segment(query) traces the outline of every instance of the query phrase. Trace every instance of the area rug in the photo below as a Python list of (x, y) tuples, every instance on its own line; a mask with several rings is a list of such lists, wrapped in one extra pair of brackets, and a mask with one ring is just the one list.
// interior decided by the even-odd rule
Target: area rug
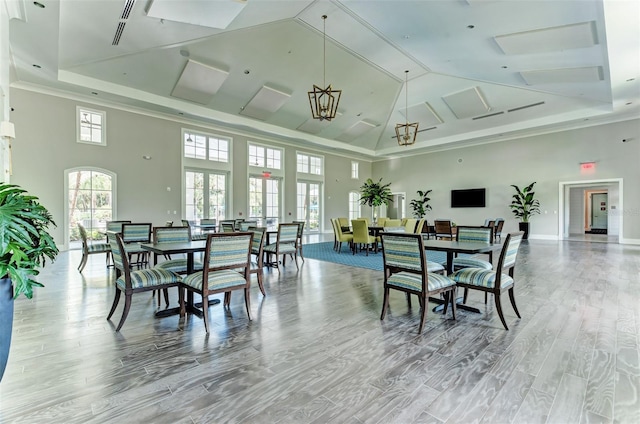
[[(368, 256), (363, 252), (359, 252), (353, 255), (347, 244), (343, 243), (341, 254), (333, 250), (333, 242), (321, 242), (323, 243), (307, 244), (303, 244), (303, 254), (305, 258), (314, 259), (327, 262), (331, 262), (349, 266), (364, 268), (382, 271), (383, 265), (382, 252), (374, 253), (370, 252)], [(428, 260), (440, 263), (446, 263), (446, 253), (433, 251), (428, 251)]]

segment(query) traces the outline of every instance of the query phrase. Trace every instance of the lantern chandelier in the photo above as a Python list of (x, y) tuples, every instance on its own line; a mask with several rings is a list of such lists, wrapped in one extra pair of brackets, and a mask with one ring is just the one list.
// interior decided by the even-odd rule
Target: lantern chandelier
[(326, 80), (326, 21), (327, 15), (322, 15), (323, 23), (323, 85), (320, 87), (314, 84), (313, 87), (313, 91), (308, 92), (312, 116), (315, 119), (330, 121), (336, 117), (339, 102), (342, 90), (333, 90), (331, 84), (327, 85), (325, 89)]
[(408, 114), (408, 70), (405, 70), (405, 116), (406, 120), (405, 124), (396, 124), (395, 129), (397, 139), (399, 146), (406, 146), (414, 144), (418, 130), (419, 122), (409, 123)]

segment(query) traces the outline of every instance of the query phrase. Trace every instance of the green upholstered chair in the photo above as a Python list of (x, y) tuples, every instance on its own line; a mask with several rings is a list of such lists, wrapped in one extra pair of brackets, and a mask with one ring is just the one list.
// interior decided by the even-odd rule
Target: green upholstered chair
[(403, 226), (402, 224), (402, 220), (400, 219), (386, 219), (384, 226), (385, 227), (399, 227)]
[(297, 249), (296, 244), (299, 224), (293, 223), (282, 223), (278, 225), (277, 239), (275, 243), (264, 246), (264, 251), (268, 256), (275, 255), (276, 257), (275, 261), (269, 260), (270, 265), (276, 267), (279, 272), (278, 258), (282, 255), (282, 264), (284, 267), (286, 255), (290, 255), (294, 260), (297, 268), (298, 268), (297, 259)]
[(429, 272), (427, 268), (427, 257), (424, 248), (421, 234), (393, 233), (381, 233), (384, 268), (384, 297), (380, 320), (384, 320), (389, 304), (390, 289), (398, 290), (406, 293), (408, 302), (410, 307), (410, 294), (417, 295), (420, 303), (421, 311), (419, 328), (418, 332), (421, 333), (425, 323), (428, 300), (429, 296), (441, 294), (445, 297), (445, 304), (444, 313), (446, 314), (448, 303), (452, 305), (452, 315), (455, 320), (455, 303), (456, 285), (454, 281), (443, 275)]
[(351, 232), (350, 223), (349, 218), (339, 217), (341, 218), (337, 218), (339, 224), (342, 230), (343, 235), (344, 234), (350, 234)]
[(180, 313), (183, 317), (186, 312), (184, 290), (190, 291), (200, 295), (203, 301), (202, 308), (205, 330), (209, 334), (208, 303), (208, 297), (213, 294), (229, 292), (235, 290), (243, 290), (248, 318), (251, 320), (250, 309), (250, 258), (253, 232), (234, 232), (232, 233), (221, 233), (209, 234), (207, 238), (203, 270), (190, 274), (182, 279), (180, 286), (179, 294), (181, 309)]
[(405, 232), (414, 234), (418, 221), (419, 220), (412, 218), (408, 218), (410, 219), (406, 219), (406, 221), (404, 224)]
[[(457, 226), (456, 241), (464, 242), (493, 243), (493, 233), (491, 227)], [(467, 267), (480, 268), (491, 270), (493, 269), (492, 258), (492, 252), (489, 252), (489, 261), (474, 257), (457, 257), (453, 259), (453, 267), (454, 271)]]
[(418, 234), (422, 234), (425, 229), (425, 227), (427, 224), (427, 220), (423, 218), (419, 220), (416, 226), (414, 233)]
[(369, 217), (359, 217), (358, 219), (362, 220), (366, 220), (365, 221), (367, 225), (367, 227), (372, 226), (371, 221)]
[[(125, 250), (129, 256), (130, 265), (136, 265), (139, 267), (148, 265), (149, 252), (143, 249), (140, 245), (142, 243), (151, 243), (152, 223), (122, 223), (122, 237), (124, 244)], [(135, 255), (137, 259), (136, 263), (131, 263), (131, 259)]]
[(337, 250), (340, 254), (341, 250), (341, 247), (343, 242), (349, 243), (350, 248), (351, 247), (353, 242), (353, 234), (351, 233), (345, 234), (342, 230), (342, 228), (337, 219), (335, 220), (334, 221), (334, 227), (336, 232), (337, 242)]
[(352, 245), (352, 251), (354, 255), (358, 248), (364, 246), (367, 257), (368, 256), (369, 248), (373, 248), (377, 254), (377, 249), (378, 243), (376, 237), (370, 235), (366, 221), (362, 219), (356, 219), (352, 221), (353, 236)]
[(110, 311), (107, 318), (109, 321), (115, 311), (120, 299), (122, 292), (125, 296), (125, 303), (120, 321), (116, 329), (117, 332), (122, 328), (130, 309), (133, 294), (140, 292), (165, 289), (179, 285), (182, 277), (176, 273), (164, 269), (152, 268), (141, 269), (132, 271), (129, 261), (129, 256), (126, 251), (122, 236), (119, 233), (110, 238), (110, 243), (112, 255), (116, 272), (116, 279), (115, 283), (116, 287), (114, 300)]
[(108, 242), (95, 242), (89, 243), (87, 233), (85, 228), (82, 224), (78, 223), (78, 227), (80, 234), (82, 242), (82, 256), (81, 261), (78, 267), (79, 272), (82, 272), (88, 260), (88, 257), (93, 254), (106, 254), (106, 265), (110, 264), (109, 263), (111, 248)]
[[(514, 288), (515, 284), (514, 279), (514, 272), (517, 256), (524, 232), (509, 233), (503, 245), (499, 260), (495, 270), (488, 270), (481, 268), (464, 268), (451, 274), (450, 278), (455, 281), (458, 286), (467, 289), (478, 290), (487, 293), (493, 293), (497, 311), (504, 328), (508, 331), (508, 327), (504, 318), (500, 298), (503, 291), (507, 290), (513, 308), (519, 319), (520, 317), (515, 300)], [(467, 293), (465, 290), (464, 303), (467, 301)]]
[[(253, 237), (252, 241), (251, 250), (250, 274), (256, 274), (259, 288), (263, 296), (266, 296), (263, 283), (263, 270), (264, 242), (266, 238), (265, 235), (266, 227), (255, 227), (248, 231), (253, 233)], [(232, 291), (226, 291), (224, 299), (224, 305), (228, 306), (230, 303), (231, 295)]]
[(378, 217), (376, 222), (377, 226), (379, 226), (384, 227), (386, 222), (389, 219), (386, 217)]

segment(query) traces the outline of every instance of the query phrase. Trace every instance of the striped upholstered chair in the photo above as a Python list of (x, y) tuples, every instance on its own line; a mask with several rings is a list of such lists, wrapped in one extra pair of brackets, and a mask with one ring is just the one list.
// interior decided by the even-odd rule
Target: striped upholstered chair
[(138, 260), (134, 263), (130, 263), (130, 265), (136, 265), (139, 267), (148, 265), (148, 260), (149, 252), (143, 249), (140, 245), (142, 243), (150, 243), (151, 241), (152, 223), (122, 223), (122, 237), (125, 249), (129, 257), (129, 261), (135, 255)]
[(80, 263), (78, 267), (79, 272), (82, 272), (88, 260), (89, 255), (96, 254), (106, 254), (106, 263), (108, 266), (109, 262), (111, 249), (109, 244), (104, 242), (99, 242), (89, 243), (87, 234), (86, 230), (82, 224), (78, 223), (78, 228), (81, 236), (82, 242), (82, 258)]
[[(509, 330), (504, 318), (500, 298), (503, 291), (508, 290), (511, 303), (516, 315), (521, 318), (515, 302), (514, 285), (514, 271), (518, 252), (524, 232), (509, 233), (503, 245), (498, 263), (495, 270), (488, 270), (481, 268), (464, 268), (453, 273), (450, 277), (456, 283), (458, 287), (482, 291), (486, 293), (493, 293), (498, 314), (505, 329)], [(464, 304), (467, 300), (467, 293), (465, 289)]]
[[(254, 227), (248, 232), (253, 232), (253, 236), (251, 250), (252, 259), (250, 265), (250, 274), (256, 274), (259, 288), (263, 296), (266, 296), (263, 283), (263, 263), (265, 235), (266, 229), (265, 227)], [(224, 305), (227, 306), (230, 304), (231, 295), (232, 291), (226, 291), (224, 299)]]
[(114, 237), (110, 237), (110, 243), (112, 255), (116, 272), (116, 288), (115, 295), (111, 310), (108, 315), (107, 320), (111, 318), (119, 302), (122, 292), (125, 296), (125, 303), (121, 319), (116, 329), (117, 332), (122, 328), (130, 309), (133, 294), (138, 292), (167, 289), (167, 288), (177, 286), (181, 280), (180, 276), (173, 272), (156, 268), (149, 268), (132, 271), (129, 262), (129, 256), (126, 252), (122, 236), (118, 233)]
[(233, 290), (244, 290), (245, 304), (248, 317), (251, 321), (250, 308), (250, 257), (253, 232), (235, 232), (231, 233), (217, 233), (208, 235), (204, 259), (204, 270), (190, 274), (184, 278), (180, 285), (179, 296), (181, 308), (180, 315), (184, 316), (186, 312), (184, 289), (199, 294), (203, 299), (202, 311), (206, 332), (209, 333), (208, 305), (208, 297), (212, 294), (229, 292)]
[[(456, 241), (464, 242), (493, 243), (493, 232), (491, 227), (458, 226), (457, 228)], [(453, 259), (453, 267), (454, 271), (467, 267), (480, 268), (488, 270), (493, 269), (492, 258), (492, 252), (488, 252), (489, 260), (485, 260), (475, 257), (457, 257)]]
[(420, 323), (418, 332), (421, 333), (425, 322), (427, 306), (429, 296), (443, 294), (445, 298), (444, 314), (447, 310), (447, 305), (451, 302), (453, 319), (455, 319), (455, 302), (456, 286), (455, 282), (444, 275), (428, 272), (427, 265), (427, 259), (423, 244), (423, 240), (421, 234), (395, 233), (381, 233), (384, 268), (384, 297), (381, 318), (383, 320), (389, 307), (389, 300), (390, 288), (405, 292), (410, 306), (410, 295), (414, 294), (418, 296), (421, 308)]
[(279, 269), (278, 262), (278, 257), (282, 255), (282, 264), (284, 267), (286, 255), (291, 255), (298, 269), (297, 256), (297, 238), (299, 225), (296, 223), (280, 223), (278, 226), (278, 230), (276, 242), (268, 245), (264, 246), (264, 251), (270, 258), (273, 253), (276, 257), (275, 261), (269, 260), (270, 265)]

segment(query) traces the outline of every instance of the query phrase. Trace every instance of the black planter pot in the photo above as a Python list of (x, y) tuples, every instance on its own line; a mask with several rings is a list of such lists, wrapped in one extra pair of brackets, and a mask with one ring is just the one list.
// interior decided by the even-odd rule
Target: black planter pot
[(529, 231), (529, 222), (520, 222), (519, 225), (519, 229), (520, 231), (524, 231), (523, 239), (528, 239)]
[(12, 283), (10, 279), (6, 278), (2, 278), (0, 281), (0, 379), (1, 381), (7, 364), (9, 354), (12, 331), (14, 304)]

